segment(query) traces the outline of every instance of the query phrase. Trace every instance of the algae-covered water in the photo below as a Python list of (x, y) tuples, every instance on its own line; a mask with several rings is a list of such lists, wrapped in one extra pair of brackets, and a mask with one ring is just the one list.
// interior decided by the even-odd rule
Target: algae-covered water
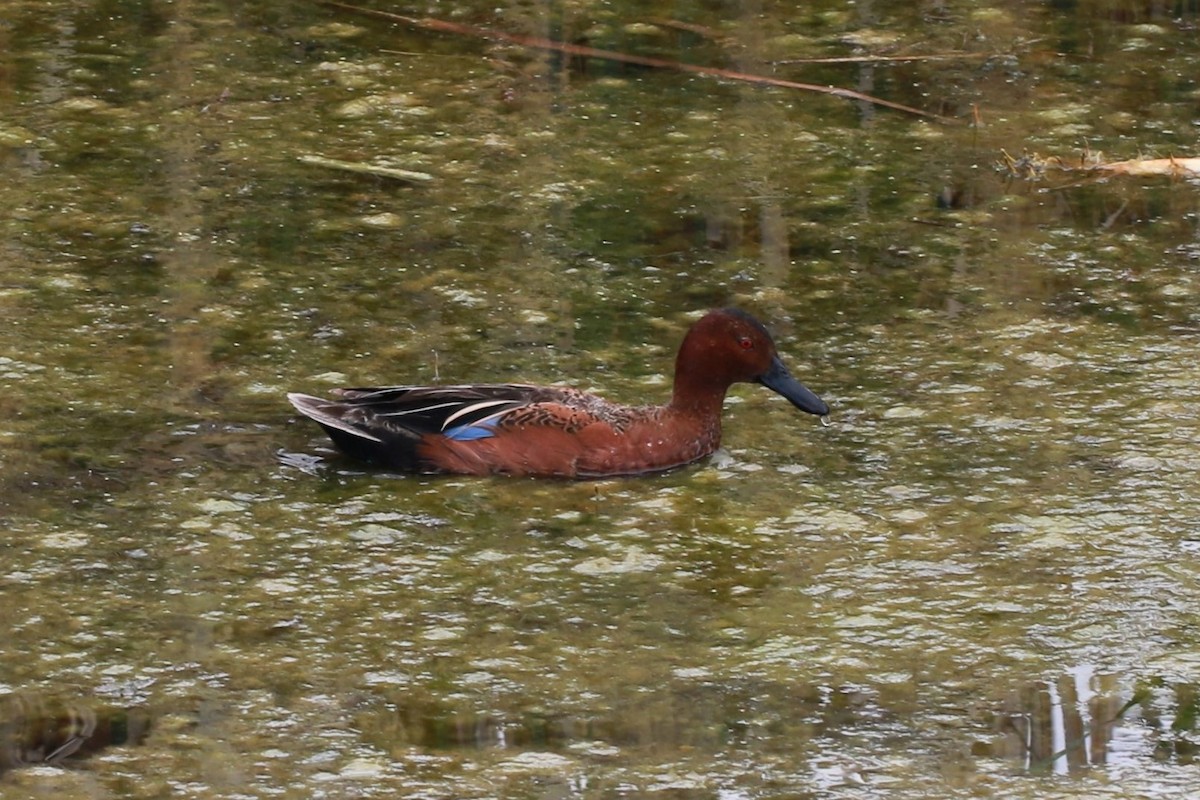
[[(1105, 177), (1060, 166), (1196, 154), (1200, 19), (1192, 5), (981, 3), (473, 4), (373, 7), (398, 14), (859, 91), (942, 119), (794, 89), (618, 63), (382, 20), (322, 4), (318, 3), (0, 2), (0, 575), (0, 795), (7, 797), (1187, 797), (1196, 785), (1200, 594), (1200, 185), (1182, 176)], [(317, 426), (294, 415), (283, 394), (380, 383), (523, 381), (573, 384), (631, 404), (665, 400), (675, 347), (699, 311), (727, 303), (749, 309), (768, 323), (791, 370), (834, 407), (829, 428), (758, 386), (737, 386), (726, 405), (724, 448), (711, 460), (661, 476), (580, 483), (399, 475), (369, 470), (334, 455)], [(1002, 168), (1005, 152), (1053, 167), (1037, 179)]]

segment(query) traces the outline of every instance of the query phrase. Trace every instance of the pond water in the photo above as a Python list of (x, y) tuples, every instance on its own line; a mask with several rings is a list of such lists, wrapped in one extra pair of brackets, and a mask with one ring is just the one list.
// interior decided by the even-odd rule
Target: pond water
[[(382, 10), (650, 57), (856, 90), (939, 118), (811, 92), (583, 58), (306, 3), (4, 2), (0, 2), (0, 161), (4, 168), (0, 280), (0, 794), (6, 797), (1064, 797), (1185, 797), (1195, 790), (1200, 689), (1200, 202), (1196, 180), (1052, 170), (1035, 178), (998, 168), (1004, 152), (1097, 161), (1196, 155), (1200, 12), (1194, 3), (780, 3), (435, 3)], [(397, 475), (367, 469), (334, 455), (317, 426), (294, 415), (284, 393), (387, 383), (530, 381), (577, 385), (629, 403), (665, 400), (675, 346), (699, 311), (727, 303), (750, 309), (770, 326), (792, 371), (834, 407), (829, 428), (758, 386), (736, 386), (726, 406), (724, 448), (712, 459), (662, 476), (579, 483)]]

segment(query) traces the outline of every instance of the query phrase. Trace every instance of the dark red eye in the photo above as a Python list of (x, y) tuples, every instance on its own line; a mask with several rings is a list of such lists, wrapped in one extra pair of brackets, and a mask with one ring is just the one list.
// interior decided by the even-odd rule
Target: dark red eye
[(748, 337), (741, 337), (738, 343), (741, 348), (745, 350), (753, 349), (754, 345), (752, 339)]

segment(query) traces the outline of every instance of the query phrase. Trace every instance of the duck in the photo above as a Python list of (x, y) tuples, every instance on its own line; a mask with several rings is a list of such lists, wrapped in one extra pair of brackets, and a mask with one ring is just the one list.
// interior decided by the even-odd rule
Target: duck
[(632, 406), (614, 403), (594, 394), (568, 387), (522, 384), (406, 385), (332, 390), (333, 400), (301, 393), (288, 393), (287, 398), (298, 413), (318, 423), (341, 452), (355, 459), (404, 473), (529, 476), (541, 478), (592, 479), (662, 473), (706, 458), (720, 446), (722, 404), (731, 385), (741, 382), (761, 384), (789, 400), (796, 408), (825, 420), (830, 411), (829, 405), (789, 373), (766, 326), (750, 314), (734, 307), (709, 310), (688, 329), (676, 356), (672, 395), (667, 404)]

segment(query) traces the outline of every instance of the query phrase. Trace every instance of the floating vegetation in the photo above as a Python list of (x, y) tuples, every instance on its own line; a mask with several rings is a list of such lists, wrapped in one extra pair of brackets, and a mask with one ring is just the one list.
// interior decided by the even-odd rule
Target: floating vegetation
[(1165, 176), (1175, 178), (1200, 178), (1200, 157), (1180, 158), (1133, 159), (1118, 161), (1105, 161), (1101, 153), (1084, 152), (1074, 159), (1066, 159), (1056, 156), (1045, 157), (1038, 154), (1026, 154), (1016, 157), (1001, 149), (1001, 159), (997, 164), (998, 169), (1014, 177), (1026, 180), (1042, 180), (1053, 172), (1102, 176)]

